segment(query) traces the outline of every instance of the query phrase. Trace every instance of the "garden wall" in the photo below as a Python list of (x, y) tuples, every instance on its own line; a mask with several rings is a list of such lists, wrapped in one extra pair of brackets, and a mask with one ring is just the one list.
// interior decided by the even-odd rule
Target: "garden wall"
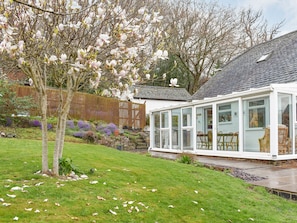
[[(145, 104), (139, 104), (127, 101), (120, 101), (116, 99), (112, 98), (108, 98), (90, 94), (77, 92), (75, 94), (71, 104), (69, 115), (69, 119), (79, 119), (92, 121), (99, 120), (109, 123), (111, 122), (119, 126), (131, 128), (136, 129), (143, 129), (145, 125)], [(47, 89), (48, 97), (48, 116), (57, 116), (57, 111), (59, 95), (59, 91), (55, 89)], [(34, 87), (16, 85), (15, 88), (16, 92), (19, 97), (26, 96), (32, 96), (37, 103), (38, 101), (37, 93)], [(35, 115), (39, 115), (38, 111), (33, 111), (32, 114)]]

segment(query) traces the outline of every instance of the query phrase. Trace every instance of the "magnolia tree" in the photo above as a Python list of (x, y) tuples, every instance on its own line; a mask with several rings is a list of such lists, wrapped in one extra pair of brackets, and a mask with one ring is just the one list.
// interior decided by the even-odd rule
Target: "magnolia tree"
[(141, 80), (142, 76), (148, 73), (151, 66), (159, 59), (166, 59), (167, 53), (157, 47), (162, 43), (151, 40), (162, 40), (162, 32), (159, 25), (162, 18), (158, 13), (149, 11), (146, 7), (136, 7), (123, 8), (118, 1), (66, 0), (49, 1), (45, 0), (1, 0), (0, 5), (0, 29), (2, 33), (0, 40), (0, 51), (4, 59), (9, 62), (13, 61), (28, 77), (32, 79), (39, 96), (40, 109), (42, 120), (42, 172), (48, 172), (47, 116), (47, 82), (50, 78), (60, 90), (56, 136), (52, 174), (58, 175), (59, 161), (63, 153), (64, 140), (67, 117), (74, 94), (81, 87), (88, 85), (96, 90), (100, 86), (99, 92), (103, 94), (123, 97), (123, 93), (130, 95), (128, 87)]

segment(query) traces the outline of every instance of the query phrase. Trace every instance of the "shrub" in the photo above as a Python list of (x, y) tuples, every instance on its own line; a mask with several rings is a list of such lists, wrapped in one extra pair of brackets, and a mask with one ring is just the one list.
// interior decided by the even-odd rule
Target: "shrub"
[(67, 120), (66, 124), (67, 128), (71, 129), (75, 129), (75, 125), (73, 120)]
[(186, 154), (182, 155), (179, 159), (180, 164), (181, 163), (187, 164), (191, 164), (195, 161), (194, 160), (193, 156), (189, 155), (184, 155)]
[(54, 129), (53, 128), (53, 125), (50, 123), (47, 124), (47, 129), (50, 130)]
[(87, 122), (85, 122), (81, 120), (79, 120), (77, 124), (80, 130), (89, 131), (91, 129), (91, 125)]
[(97, 137), (96, 133), (93, 132), (93, 131), (89, 131), (85, 133), (83, 137), (83, 139), (89, 143), (96, 143), (98, 141), (98, 137)]
[(59, 161), (59, 175), (69, 175), (72, 171), (76, 173), (80, 173), (79, 169), (74, 165), (73, 164), (71, 159), (69, 158), (60, 158)]
[(77, 138), (83, 138), (85, 134), (85, 132), (79, 131), (81, 132), (77, 132), (73, 133), (73, 136)]
[(30, 110), (36, 108), (36, 103), (34, 103), (32, 97), (18, 97), (12, 85), (5, 80), (1, 79), (0, 80), (0, 112), (1, 112), (0, 116), (0, 120), (2, 124), (6, 122), (6, 117), (10, 117), (14, 115), (15, 117), (20, 116), (25, 114), (29, 114)]
[(30, 126), (35, 127), (41, 127), (41, 122), (38, 120), (33, 120), (31, 121), (30, 122)]

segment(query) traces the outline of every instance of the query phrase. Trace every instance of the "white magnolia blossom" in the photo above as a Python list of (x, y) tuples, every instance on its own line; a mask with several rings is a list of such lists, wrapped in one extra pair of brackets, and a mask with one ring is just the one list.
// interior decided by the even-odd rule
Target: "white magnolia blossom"
[(116, 66), (117, 65), (117, 61), (115, 60), (108, 61), (107, 59), (106, 64), (107, 66), (112, 67)]
[(38, 39), (42, 39), (43, 38), (42, 34), (40, 30), (38, 30), (35, 35), (35, 38)]
[(18, 65), (20, 66), (25, 62), (24, 58), (20, 57), (18, 60)]
[(127, 52), (129, 57), (132, 58), (134, 58), (138, 56), (137, 48), (135, 47), (129, 47), (131, 48), (127, 48)]
[(94, 69), (99, 69), (102, 63), (101, 62), (96, 60), (92, 60), (90, 63), (90, 67)]
[(147, 8), (143, 7), (139, 9), (138, 12), (139, 14), (143, 15), (145, 13), (146, 9)]
[(146, 79), (149, 80), (150, 80), (150, 76), (151, 78), (150, 74), (146, 74)]
[(120, 40), (122, 41), (126, 41), (128, 37), (127, 36), (124, 32), (122, 35), (121, 33)]
[(167, 59), (168, 59), (168, 52), (166, 50), (162, 51), (163, 50), (158, 50), (154, 53), (153, 60), (155, 60), (155, 61), (159, 59), (164, 59), (162, 60)]
[(60, 59), (61, 63), (66, 63), (67, 61), (67, 55), (65, 54), (61, 54)]
[(174, 87), (179, 87), (179, 85), (177, 85), (177, 83), (178, 79), (176, 78), (172, 78), (171, 77), (169, 86)]
[(64, 24), (59, 24), (58, 26), (58, 30), (61, 31), (65, 30), (64, 29)]
[(49, 59), (50, 62), (54, 62), (58, 60), (57, 56), (53, 55), (51, 55)]

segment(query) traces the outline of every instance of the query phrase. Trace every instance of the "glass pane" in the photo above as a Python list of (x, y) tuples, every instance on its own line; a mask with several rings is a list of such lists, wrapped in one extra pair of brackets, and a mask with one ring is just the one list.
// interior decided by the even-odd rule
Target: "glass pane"
[(222, 110), (230, 110), (231, 108), (231, 104), (227, 104), (229, 105), (220, 105), (219, 108), (220, 112)]
[(192, 129), (185, 129), (187, 130), (183, 130), (183, 149), (186, 150), (193, 150), (193, 133)]
[(279, 155), (288, 154), (292, 154), (292, 124), (294, 123), (291, 123), (292, 117), (292, 104), (291, 95), (285, 94), (279, 94), (278, 97), (278, 124), (279, 122), (278, 129), (278, 149)]
[(186, 108), (188, 109), (183, 109), (183, 126), (192, 126), (192, 109), (190, 108)]
[(169, 130), (161, 130), (161, 141), (162, 143), (161, 148), (168, 149), (169, 149), (169, 144), (170, 146), (169, 141)]
[(259, 106), (264, 105), (264, 100), (259, 100), (257, 101), (253, 101), (249, 102), (249, 107)]
[(181, 109), (174, 109), (176, 110), (172, 110), (171, 115), (172, 113), (172, 149), (181, 149), (181, 115)]
[(232, 120), (231, 111), (228, 111), (224, 112), (219, 112), (219, 122), (231, 122)]
[(168, 112), (163, 112), (162, 115), (162, 128), (168, 128), (169, 125), (168, 120)]
[(249, 128), (253, 128), (264, 127), (266, 126), (265, 121), (265, 108), (257, 108), (253, 109), (249, 109)]
[(158, 148), (160, 148), (160, 113), (155, 113), (153, 114), (154, 122), (154, 138), (153, 147)]

